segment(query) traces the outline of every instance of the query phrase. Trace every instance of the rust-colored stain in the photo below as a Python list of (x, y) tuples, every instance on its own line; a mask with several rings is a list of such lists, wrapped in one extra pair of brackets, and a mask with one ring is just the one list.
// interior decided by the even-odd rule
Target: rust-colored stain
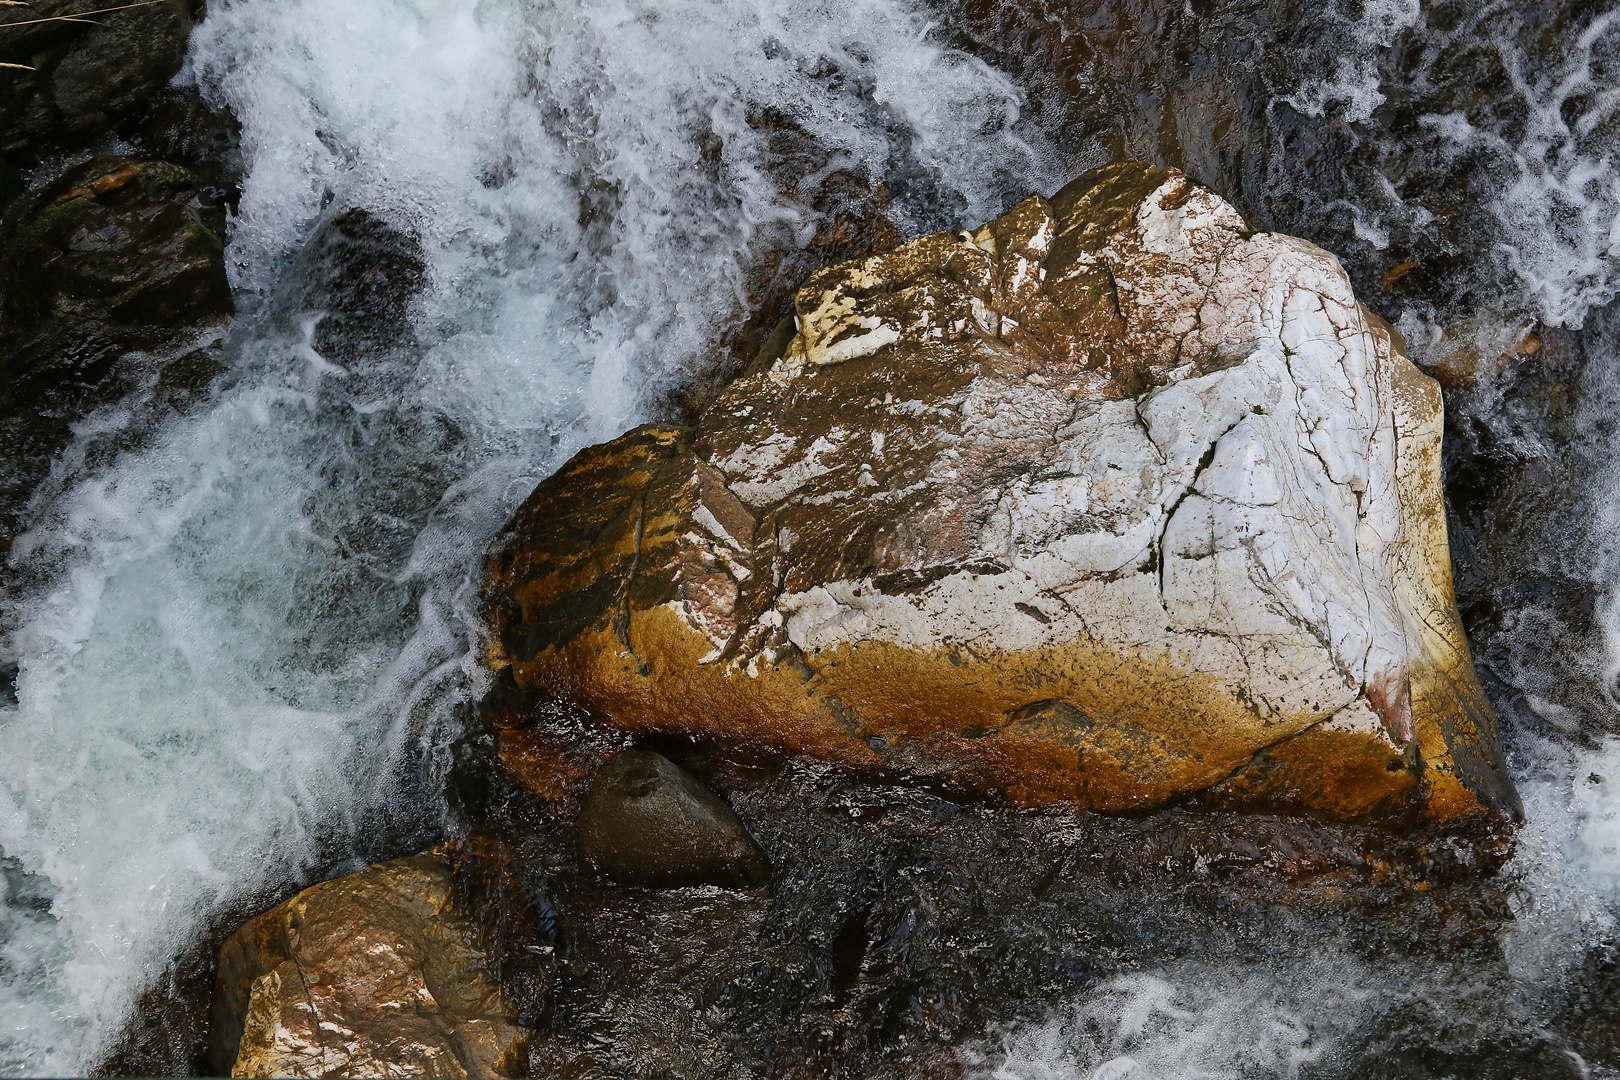
[(1388, 270), (1381, 279), (1380, 284), (1382, 291), (1387, 294), (1391, 292), (1396, 284), (1409, 273), (1421, 265), (1417, 259), (1407, 259), (1400, 262)]

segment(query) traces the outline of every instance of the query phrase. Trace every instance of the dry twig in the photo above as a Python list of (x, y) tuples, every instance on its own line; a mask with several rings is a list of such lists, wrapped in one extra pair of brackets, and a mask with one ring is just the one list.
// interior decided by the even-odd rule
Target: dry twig
[[(37, 19), (11, 22), (0, 22), (0, 29), (54, 22), (86, 22), (92, 25), (100, 25), (87, 20), (86, 16), (115, 12), (167, 2), (167, 0), (141, 0), (141, 2), (103, 9)], [(25, 2), (20, 6), (29, 6)]]

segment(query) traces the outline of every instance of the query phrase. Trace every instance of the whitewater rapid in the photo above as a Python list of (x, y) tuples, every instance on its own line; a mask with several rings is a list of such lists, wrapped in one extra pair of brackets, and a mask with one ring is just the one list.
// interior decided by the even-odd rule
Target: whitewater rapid
[[(445, 827), (441, 782), (462, 706), (484, 690), (473, 586), (487, 543), (534, 484), (571, 451), (650, 418), (671, 388), (710, 366), (727, 330), (746, 314), (751, 276), (767, 255), (807, 244), (817, 227), (816, 189), (837, 173), (885, 181), (904, 235), (989, 219), (1032, 190), (1050, 192), (1100, 159), (1027, 121), (1024, 88), (945, 40), (926, 5), (892, 0), (832, 7), (810, 0), (554, 0), (217, 1), (197, 29), (182, 76), (242, 121), (245, 183), (226, 249), (239, 315), (220, 347), (227, 367), (207, 402), (109, 460), (68, 450), (11, 557), (32, 571), (5, 651), (19, 664), (17, 704), (0, 709), (0, 838), (7, 903), (0, 910), (0, 1074), (81, 1073), (108, 1052), (139, 997), (194, 942), (263, 898)], [(1322, 1058), (1392, 972), (1329, 954), (1315, 972), (1168, 968), (1123, 977), (968, 1051), (985, 1074), (1003, 1078), (1284, 1076)], [(1515, 333), (1520, 316), (1573, 328), (1620, 292), (1620, 176), (1609, 166), (1601, 116), (1620, 95), (1591, 64), (1592, 47), (1620, 29), (1597, 18), (1557, 72), (1518, 71), (1527, 120), (1509, 140), (1453, 114), (1425, 118), (1430, 138), (1508, 163), (1493, 206), (1500, 248), (1529, 301), (1489, 333)], [(1620, 776), (1620, 745), (1603, 737), (1587, 745), (1523, 738), (1513, 758), (1530, 817), (1513, 865), (1525, 900), (1509, 949), (1527, 988), (1548, 983), (1614, 926), (1620, 894), (1620, 797), (1588, 775)], [(324, 295), (300, 253), (324, 224), (360, 207), (408, 237), (424, 274), (396, 343), (356, 365), (316, 349)], [(1374, 57), (1420, 15), (1412, 3), (1367, 3), (1335, 69), (1289, 92), (1301, 113), (1355, 123), (1383, 103)], [(1394, 198), (1354, 209), (1356, 236), (1376, 248), (1417, 213)], [(761, 117), (784, 117), (815, 151), (814, 168), (784, 169)], [(1441, 342), (1432, 311), (1394, 312), (1420, 355)], [(1594, 480), (1592, 521), (1620, 514), (1620, 472)], [(79, 445), (135, 421), (115, 406), (83, 424)], [(1610, 589), (1620, 553), (1593, 547), (1594, 587)], [(1479, 992), (1460, 977), (1452, 991), (1461, 1009)]]

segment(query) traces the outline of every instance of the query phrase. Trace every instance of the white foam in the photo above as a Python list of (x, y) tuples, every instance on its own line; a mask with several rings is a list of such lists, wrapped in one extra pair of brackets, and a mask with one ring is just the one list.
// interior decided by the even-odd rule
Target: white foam
[(970, 1075), (983, 1080), (1239, 1080), (1250, 1077), (1291, 1078), (1322, 1058), (1324, 1051), (1349, 1023), (1357, 998), (1368, 996), (1356, 965), (1331, 959), (1309, 976), (1244, 971), (1237, 965), (1225, 972), (1187, 966), (1170, 978), (1140, 972), (1109, 979), (1046, 1022), (1004, 1029), (995, 1040), (966, 1052)]
[(1423, 23), (1420, 0), (1370, 0), (1362, 5), (1359, 17), (1350, 24), (1348, 40), (1342, 42), (1332, 75), (1304, 81), (1294, 93), (1278, 98), (1308, 117), (1322, 118), (1332, 111), (1341, 122), (1354, 123), (1367, 120), (1386, 99), (1380, 85), (1377, 51), (1389, 47), (1400, 32)]
[[(1535, 748), (1536, 767), (1519, 779), (1527, 813), (1515, 856), (1504, 872), (1512, 915), (1501, 936), (1504, 966), (1396, 950), (1375, 956), (1318, 928), (1308, 944), (1308, 959), (1282, 954), (1263, 960), (1237, 954), (1217, 961), (1187, 960), (1107, 979), (1039, 1021), (1006, 1026), (961, 1054), (971, 1076), (985, 1080), (1238, 1080), (1250, 1077), (1294, 1077), (1316, 1065), (1327, 1076), (1357, 1066), (1358, 1039), (1382, 1033), (1405, 1008), (1511, 1040), (1541, 1031), (1549, 1020), (1544, 1002), (1555, 999), (1592, 946), (1611, 940), (1620, 928), (1620, 782), (1620, 740), (1610, 740), (1595, 754), (1550, 741)], [(1583, 1076), (1608, 1077), (1615, 1074), (1575, 1061)], [(1407, 1032), (1408, 1040), (1427, 1045), (1431, 1032)]]
[[(1524, 313), (1553, 326), (1579, 328), (1589, 312), (1620, 295), (1620, 173), (1612, 149), (1620, 124), (1620, 85), (1599, 50), (1613, 47), (1620, 29), (1620, 11), (1598, 14), (1560, 42), (1557, 62), (1528, 56), (1526, 40), (1539, 13), (1513, 5), (1483, 5), (1446, 30), (1427, 27), (1419, 0), (1381, 0), (1363, 5), (1360, 15), (1335, 25), (1333, 70), (1305, 78), (1291, 93), (1278, 97), (1305, 116), (1347, 125), (1367, 121), (1388, 98), (1379, 67), (1403, 33), (1415, 30), (1417, 39), (1400, 58), (1412, 69), (1395, 76), (1424, 99), (1425, 89), (1455, 77), (1442, 66), (1462, 41), (1500, 57), (1506, 83), (1485, 111), (1470, 103), (1456, 111), (1423, 113), (1415, 117), (1442, 160), (1466, 161), (1497, 223), (1496, 250), (1480, 253), (1480, 259), (1499, 259), (1526, 293), (1503, 298), (1501, 314), (1511, 322)], [(1422, 235), (1434, 219), (1415, 201), (1409, 205), (1383, 175), (1376, 174), (1361, 206), (1341, 197), (1329, 206), (1350, 211), (1355, 237), (1380, 251), (1387, 248), (1391, 224)], [(1377, 158), (1370, 145), (1361, 152)]]
[(1500, 56), (1524, 119), (1505, 133), (1478, 128), (1461, 112), (1421, 116), (1420, 123), (1444, 139), (1453, 155), (1476, 154), (1489, 164), (1497, 193), (1489, 206), (1501, 223), (1501, 252), (1528, 291), (1534, 313), (1550, 326), (1580, 327), (1589, 312), (1620, 295), (1620, 175), (1612, 156), (1620, 91), (1609, 65), (1594, 65), (1594, 49), (1620, 32), (1620, 11), (1595, 16), (1578, 34), (1560, 42), (1562, 64), (1549, 70), (1526, 59), (1522, 26), (1512, 22), (1491, 44)]
[[(140, 992), (230, 902), (294, 880), (344, 851), (375, 810), (433, 814), (400, 795), (404, 767), (431, 775), (451, 734), (450, 705), (478, 689), (472, 583), (488, 539), (558, 455), (637, 422), (664, 381), (697, 365), (739, 313), (747, 272), (769, 247), (810, 238), (815, 175), (779, 185), (757, 117), (767, 108), (792, 118), (826, 149), (826, 168), (913, 178), (894, 208), (904, 229), (977, 222), (1001, 210), (1006, 195), (1058, 186), (1012, 129), (1020, 95), (999, 73), (931, 41), (925, 19), (905, 0), (832, 7), (805, 0), (698, 0), (678, 6), (631, 2), (221, 0), (197, 30), (187, 74), (242, 118), (248, 177), (227, 249), (232, 282), (241, 306), (226, 384), (204, 411), (173, 423), (109, 465), (68, 467), (56, 498), (11, 556), (54, 571), (25, 609), (11, 648), (20, 657), (19, 704), (0, 715), (0, 845), (54, 895), (49, 915), (0, 924), (0, 1072), (74, 1075), (102, 1054)], [(431, 281), (412, 318), (421, 347), (348, 368), (313, 350), (313, 310), (283, 311), (290, 261), (322, 216), (349, 205), (371, 209), (420, 236)], [(357, 523), (404, 536), (361, 567), (342, 530)], [(582, 223), (581, 195), (611, 191), (605, 219)], [(443, 476), (437, 506), (417, 506), (424, 471)]]

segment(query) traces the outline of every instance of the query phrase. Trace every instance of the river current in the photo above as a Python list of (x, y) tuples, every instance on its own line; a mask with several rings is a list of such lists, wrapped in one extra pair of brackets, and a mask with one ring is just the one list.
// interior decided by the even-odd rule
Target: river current
[[(242, 185), (226, 251), (239, 316), (210, 344), (223, 366), (204, 402), (150, 430), (138, 401), (100, 410), (78, 426), (9, 554), (24, 584), (7, 602), (2, 660), (17, 664), (16, 702), (0, 706), (0, 874), (0, 1073), (66, 1076), (97, 1066), (115, 1049), (139, 1003), (203, 940), (307, 882), (422, 846), (454, 826), (444, 784), (466, 707), (487, 689), (474, 597), (488, 542), (535, 483), (576, 449), (677, 409), (685, 388), (724, 373), (762, 303), (845, 204), (877, 206), (904, 238), (977, 222), (1106, 160), (1140, 156), (1179, 166), (1219, 190), (1257, 225), (1303, 236), (1339, 253), (1368, 303), (1402, 329), (1417, 360), (1445, 376), (1460, 594), (1528, 818), (1506, 870), (1514, 916), (1499, 945), (1508, 983), (1475, 979), (1466, 960), (1419, 969), (1322, 944), (1304, 964), (1296, 942), (1238, 963), (1158, 956), (964, 1044), (964, 1067), (990, 1078), (1294, 1076), (1333, 1063), (1396, 1005), (1423, 1002), (1442, 1041), (1479, 1047), (1501, 1032), (1537, 1032), (1553, 991), (1620, 934), (1620, 308), (1620, 9), (1606, 4), (1158, 0), (821, 3), (817, 0), (215, 0), (193, 36), (183, 79), (242, 122)], [(333, 283), (333, 263), (366, 246), (396, 274), (397, 293), (358, 308)]]

